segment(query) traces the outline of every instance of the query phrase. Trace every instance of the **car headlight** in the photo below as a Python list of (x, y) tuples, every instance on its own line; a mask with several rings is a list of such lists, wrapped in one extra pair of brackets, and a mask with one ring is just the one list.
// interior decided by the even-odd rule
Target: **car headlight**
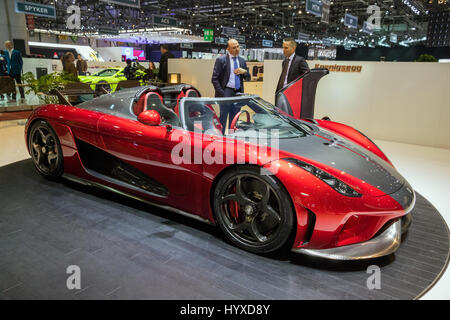
[(285, 160), (309, 172), (326, 183), (332, 188), (339, 193), (346, 196), (353, 197), (361, 197), (362, 195), (340, 180), (324, 171), (312, 165), (297, 159), (291, 158), (285, 158)]

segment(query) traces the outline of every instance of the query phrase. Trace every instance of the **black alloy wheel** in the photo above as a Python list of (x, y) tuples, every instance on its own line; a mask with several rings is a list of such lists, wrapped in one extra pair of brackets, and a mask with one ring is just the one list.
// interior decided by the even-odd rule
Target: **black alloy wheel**
[(260, 175), (260, 168), (249, 166), (242, 166), (229, 171), (219, 180), (214, 191), (213, 204), (216, 219), (220, 227), (228, 239), (237, 246), (245, 250), (256, 253), (266, 253), (276, 251), (289, 243), (290, 238), (293, 233), (296, 220), (289, 195), (277, 178), (271, 175)]
[(31, 157), (36, 168), (40, 174), (49, 179), (58, 179), (63, 173), (63, 157), (60, 142), (56, 134), (49, 124), (45, 121), (39, 120), (32, 125), (28, 138), (28, 144)]

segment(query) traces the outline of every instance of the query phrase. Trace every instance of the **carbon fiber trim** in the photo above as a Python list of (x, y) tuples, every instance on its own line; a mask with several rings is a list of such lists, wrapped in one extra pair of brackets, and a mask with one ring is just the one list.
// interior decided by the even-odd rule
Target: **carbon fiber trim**
[(307, 136), (302, 138), (284, 139), (279, 139), (279, 149), (291, 153), (304, 157), (323, 164), (330, 167), (336, 168), (362, 180), (388, 194), (392, 194), (401, 188), (405, 184), (405, 179), (392, 167), (379, 157), (368, 153), (363, 153), (363, 150), (350, 142), (343, 139), (337, 136), (327, 135), (323, 133), (328, 140), (322, 138), (316, 135)]

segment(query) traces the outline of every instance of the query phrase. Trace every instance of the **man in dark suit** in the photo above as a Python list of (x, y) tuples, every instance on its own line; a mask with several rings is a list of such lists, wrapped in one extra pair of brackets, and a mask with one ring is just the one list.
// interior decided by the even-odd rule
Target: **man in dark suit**
[[(4, 52), (4, 56), (6, 57), (8, 68), (8, 72), (11, 78), (15, 79), (16, 83), (20, 85), (22, 84), (21, 79), (22, 70), (23, 66), (23, 62), (21, 52), (13, 48), (13, 42), (9, 41), (5, 41), (5, 45), (6, 49)], [(25, 99), (23, 87), (19, 87), (19, 92), (23, 101)], [(12, 101), (16, 101), (16, 93), (14, 92), (12, 96)]]
[(174, 58), (173, 54), (169, 52), (169, 48), (168, 45), (164, 44), (160, 46), (161, 56), (158, 77), (162, 82), (167, 82), (168, 80), (168, 59), (170, 58)]
[[(240, 47), (238, 41), (234, 39), (229, 39), (227, 49), (227, 54), (216, 59), (211, 81), (215, 89), (215, 97), (231, 97), (236, 96), (237, 93), (244, 93), (244, 79), (249, 81), (251, 77), (245, 61), (242, 57), (239, 57)], [(224, 129), (226, 126), (227, 116), (230, 116), (230, 123), (239, 110), (227, 109), (223, 104), (220, 111), (220, 121)]]
[(281, 76), (280, 76), (276, 91), (278, 91), (286, 85), (299, 77), (310, 70), (304, 58), (300, 56), (295, 54), (295, 52), (297, 45), (294, 39), (285, 39), (283, 42), (283, 53), (285, 57), (283, 64)]

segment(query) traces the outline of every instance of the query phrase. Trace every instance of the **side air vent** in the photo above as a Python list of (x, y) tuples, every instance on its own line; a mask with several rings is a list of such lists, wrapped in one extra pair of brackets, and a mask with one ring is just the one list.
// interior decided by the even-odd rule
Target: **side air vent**
[(110, 182), (114, 183), (135, 189), (139, 189), (156, 196), (164, 197), (168, 197), (168, 189), (160, 183), (129, 164), (114, 156), (88, 143), (78, 139), (76, 139), (77, 146), (83, 165), (96, 176), (102, 175), (98, 178), (102, 178)]
[(308, 209), (306, 209), (308, 213), (308, 227), (305, 236), (303, 244), (304, 244), (308, 243), (311, 239), (315, 225), (316, 221), (316, 217), (314, 213)]

